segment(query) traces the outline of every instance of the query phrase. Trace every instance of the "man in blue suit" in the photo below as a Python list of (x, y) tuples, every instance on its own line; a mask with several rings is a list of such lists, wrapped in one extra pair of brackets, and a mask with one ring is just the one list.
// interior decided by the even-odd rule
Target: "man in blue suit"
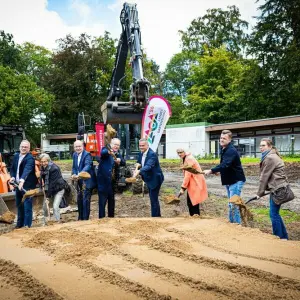
[(36, 189), (37, 179), (35, 173), (35, 161), (30, 151), (30, 142), (26, 140), (23, 140), (20, 145), (20, 153), (16, 153), (14, 157), (12, 166), (10, 172), (11, 177), (10, 182), (14, 181), (18, 184), (18, 188), (15, 191), (15, 197), (18, 214), (16, 228), (27, 227), (31, 227), (33, 214), (32, 207), (32, 202), (33, 198), (29, 197), (24, 199), (22, 204), (22, 198), (24, 194), (24, 190)]
[(97, 177), (98, 186), (99, 206), (99, 218), (105, 218), (105, 210), (106, 202), (108, 205), (108, 217), (114, 217), (115, 209), (115, 185), (117, 182), (119, 174), (119, 166), (125, 166), (126, 163), (124, 159), (119, 153), (118, 151), (120, 147), (120, 140), (117, 138), (113, 138), (111, 142), (110, 147), (103, 147), (101, 151), (101, 155), (98, 168)]
[(164, 180), (164, 176), (160, 167), (159, 161), (157, 155), (153, 150), (149, 148), (149, 145), (147, 139), (140, 139), (139, 143), (140, 153), (138, 157), (138, 162), (141, 166), (141, 168), (135, 172), (134, 177), (140, 174), (143, 180), (148, 186), (151, 205), (151, 217), (160, 217), (161, 215), (160, 210), (160, 206), (158, 198), (160, 188)]
[[(92, 192), (96, 185), (96, 178), (95, 171), (93, 165), (93, 161), (90, 153), (84, 150), (83, 142), (79, 140), (74, 142), (74, 149), (75, 151), (73, 155), (72, 175), (71, 178), (75, 180), (78, 180), (77, 191), (78, 192), (77, 196), (78, 214), (79, 212), (78, 220), (88, 220), (90, 215), (90, 205)], [(91, 176), (91, 178), (86, 180), (78, 179), (78, 174), (81, 172), (88, 172)]]

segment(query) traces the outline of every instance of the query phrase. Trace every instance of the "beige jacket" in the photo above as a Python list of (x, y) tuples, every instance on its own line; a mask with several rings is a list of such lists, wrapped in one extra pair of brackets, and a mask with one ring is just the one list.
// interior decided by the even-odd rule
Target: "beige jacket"
[(271, 150), (266, 156), (260, 164), (260, 173), (259, 186), (257, 194), (259, 196), (263, 196), (266, 190), (270, 190), (271, 192), (275, 190), (288, 184), (287, 175), (286, 177), (285, 170), (283, 160), (276, 154), (275, 150)]

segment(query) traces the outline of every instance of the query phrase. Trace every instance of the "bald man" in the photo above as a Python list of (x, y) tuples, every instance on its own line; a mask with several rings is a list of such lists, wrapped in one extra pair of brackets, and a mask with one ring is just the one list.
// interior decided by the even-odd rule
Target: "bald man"
[[(72, 176), (70, 177), (74, 180), (78, 180), (77, 193), (78, 216), (78, 220), (88, 220), (90, 215), (90, 205), (92, 192), (96, 185), (96, 177), (93, 165), (93, 161), (90, 153), (85, 150), (84, 149), (83, 141), (77, 140), (74, 143), (74, 149), (75, 151), (73, 155)], [(83, 171), (88, 172), (91, 176), (91, 178), (86, 180), (78, 179), (78, 174)]]

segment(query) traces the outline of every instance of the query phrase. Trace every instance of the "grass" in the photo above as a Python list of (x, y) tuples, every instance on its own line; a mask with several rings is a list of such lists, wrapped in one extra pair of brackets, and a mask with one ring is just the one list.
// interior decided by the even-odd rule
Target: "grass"
[[(271, 223), (269, 215), (269, 208), (253, 208), (249, 210), (253, 213), (254, 217), (254, 220), (259, 223), (267, 224), (271, 224)], [(295, 222), (300, 222), (300, 214), (289, 210), (280, 209), (280, 215), (281, 215), (285, 223), (287, 224)]]
[(162, 187), (161, 189), (162, 193), (167, 194), (175, 194), (175, 189), (173, 188), (166, 187)]
[(130, 196), (134, 195), (132, 194), (134, 193), (130, 190), (125, 190), (124, 192), (123, 190), (123, 195)]

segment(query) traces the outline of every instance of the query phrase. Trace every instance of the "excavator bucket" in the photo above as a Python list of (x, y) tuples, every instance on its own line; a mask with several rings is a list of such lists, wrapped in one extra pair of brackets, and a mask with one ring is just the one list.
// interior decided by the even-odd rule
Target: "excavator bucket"
[(134, 108), (127, 102), (107, 101), (101, 106), (101, 110), (103, 118), (103, 122), (106, 124), (141, 124), (142, 120), (142, 118), (143, 110)]

